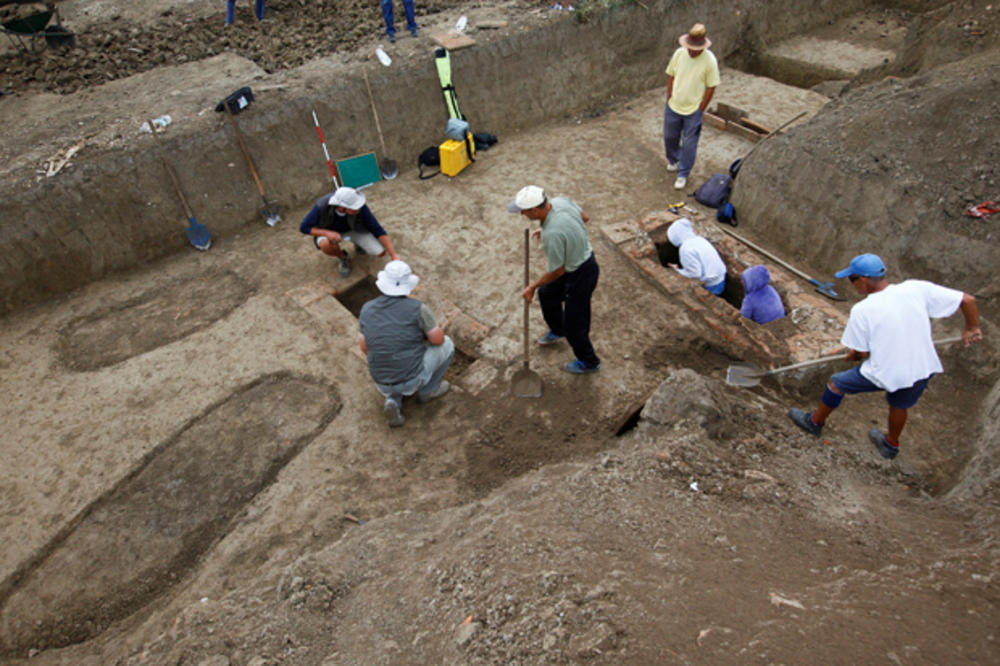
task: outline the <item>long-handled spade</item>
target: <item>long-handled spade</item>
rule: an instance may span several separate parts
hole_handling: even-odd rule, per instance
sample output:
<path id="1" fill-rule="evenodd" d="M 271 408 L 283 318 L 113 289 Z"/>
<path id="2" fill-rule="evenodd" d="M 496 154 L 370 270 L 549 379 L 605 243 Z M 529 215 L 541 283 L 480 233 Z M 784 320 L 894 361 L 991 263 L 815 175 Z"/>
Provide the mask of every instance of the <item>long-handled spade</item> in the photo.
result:
<path id="1" fill-rule="evenodd" d="M 531 398 L 542 397 L 542 381 L 539 375 L 529 368 L 529 303 L 524 299 L 523 341 L 524 350 L 523 366 L 514 373 L 512 380 L 512 391 L 516 397 Z M 527 287 L 530 279 L 529 272 L 529 230 L 526 226 L 524 233 L 525 258 L 524 281 L 525 287 Z"/>
<path id="2" fill-rule="evenodd" d="M 833 282 L 822 282 L 812 277 L 779 258 L 775 255 L 741 236 L 720 225 L 720 229 L 727 234 L 752 249 L 770 259 L 799 277 L 804 279 L 815 287 L 815 291 L 833 300 L 842 301 L 847 299 L 836 293 Z"/>
<path id="3" fill-rule="evenodd" d="M 752 387 L 758 385 L 766 377 L 809 366 L 825 363 L 844 358 L 843 351 L 836 354 L 809 360 L 769 370 L 762 370 L 751 364 L 744 363 L 731 365 L 727 370 L 726 383 L 731 385 L 743 387 Z M 935 346 L 961 341 L 962 336 L 956 336 L 934 341 Z"/>
<path id="4" fill-rule="evenodd" d="M 189 225 L 186 230 L 187 237 L 192 245 L 199 250 L 207 250 L 211 247 L 212 241 L 211 234 L 204 225 L 197 223 L 196 219 L 189 206 L 176 173 L 170 163 L 163 159 L 163 163 L 171 179 L 182 204 L 189 221 Z M 156 137 L 156 126 L 152 121 L 148 121 L 152 134 Z"/>
<path id="5" fill-rule="evenodd" d="M 395 160 L 388 158 L 386 154 L 386 148 L 380 122 L 368 77 L 367 69 L 363 67 L 362 69 L 368 95 L 371 105 L 376 126 L 382 150 L 382 159 L 380 162 L 380 173 L 384 179 L 389 180 L 395 179 L 399 172 L 398 165 Z"/>
<path id="6" fill-rule="evenodd" d="M 261 212 L 269 226 L 275 226 L 281 219 L 277 202 L 268 200 L 265 194 L 264 188 L 258 174 L 252 158 L 245 143 L 241 130 L 236 122 L 227 100 L 223 100 L 221 104 L 231 123 L 237 136 L 242 151 L 246 159 L 264 205 L 261 209 Z"/>

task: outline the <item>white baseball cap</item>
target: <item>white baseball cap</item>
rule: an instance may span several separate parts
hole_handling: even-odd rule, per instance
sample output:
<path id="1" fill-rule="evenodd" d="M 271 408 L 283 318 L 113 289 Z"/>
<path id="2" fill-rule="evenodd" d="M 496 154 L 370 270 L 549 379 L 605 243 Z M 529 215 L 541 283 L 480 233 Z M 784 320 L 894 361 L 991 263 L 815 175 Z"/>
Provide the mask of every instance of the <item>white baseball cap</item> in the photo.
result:
<path id="1" fill-rule="evenodd" d="M 507 208 L 509 213 L 519 213 L 523 210 L 537 207 L 543 204 L 546 200 L 546 196 L 544 190 L 540 187 L 532 185 L 528 185 L 520 190 L 512 201 L 509 203 Z"/>

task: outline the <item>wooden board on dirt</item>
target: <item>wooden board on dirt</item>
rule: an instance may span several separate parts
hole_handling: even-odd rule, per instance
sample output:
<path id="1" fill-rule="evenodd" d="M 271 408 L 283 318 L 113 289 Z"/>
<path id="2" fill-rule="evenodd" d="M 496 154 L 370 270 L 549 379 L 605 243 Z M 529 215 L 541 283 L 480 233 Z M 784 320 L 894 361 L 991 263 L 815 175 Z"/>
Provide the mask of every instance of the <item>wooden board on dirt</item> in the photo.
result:
<path id="1" fill-rule="evenodd" d="M 437 32 L 430 35 L 433 40 L 445 48 L 452 51 L 467 47 L 472 46 L 476 43 L 474 39 L 466 35 L 453 32 Z"/>

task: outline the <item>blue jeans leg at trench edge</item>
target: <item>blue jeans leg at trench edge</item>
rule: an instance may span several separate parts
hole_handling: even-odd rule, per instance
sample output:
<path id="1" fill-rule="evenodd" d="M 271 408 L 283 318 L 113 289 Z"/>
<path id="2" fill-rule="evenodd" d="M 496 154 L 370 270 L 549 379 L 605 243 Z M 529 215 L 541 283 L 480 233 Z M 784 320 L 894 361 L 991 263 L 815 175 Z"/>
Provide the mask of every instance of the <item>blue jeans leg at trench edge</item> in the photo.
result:
<path id="1" fill-rule="evenodd" d="M 666 157 L 669 162 L 678 164 L 678 177 L 687 178 L 692 170 L 695 162 L 698 142 L 700 137 L 703 113 L 699 110 L 687 116 L 680 115 L 675 112 L 667 105 L 664 112 L 663 133 Z"/>
<path id="2" fill-rule="evenodd" d="M 426 381 L 422 383 L 417 392 L 418 396 L 428 396 L 437 391 L 449 367 L 454 355 L 454 344 L 449 336 L 445 336 L 445 341 L 440 345 L 428 345 L 424 353 L 422 379 L 426 377 Z"/>
<path id="3" fill-rule="evenodd" d="M 263 20 L 265 11 L 265 4 L 266 0 L 255 0 L 255 15 L 258 20 Z"/>
<path id="4" fill-rule="evenodd" d="M 386 34 L 391 37 L 395 37 L 396 31 L 394 25 L 393 0 L 380 0 L 380 3 L 383 17 L 386 27 Z"/>
<path id="5" fill-rule="evenodd" d="M 231 25 L 234 23 L 235 17 L 235 4 L 236 0 L 227 0 L 226 16 L 225 23 Z"/>
<path id="6" fill-rule="evenodd" d="M 418 27 L 415 20 L 415 15 L 414 0 L 403 0 L 404 10 L 407 21 L 407 29 L 412 33 L 417 31 Z"/>

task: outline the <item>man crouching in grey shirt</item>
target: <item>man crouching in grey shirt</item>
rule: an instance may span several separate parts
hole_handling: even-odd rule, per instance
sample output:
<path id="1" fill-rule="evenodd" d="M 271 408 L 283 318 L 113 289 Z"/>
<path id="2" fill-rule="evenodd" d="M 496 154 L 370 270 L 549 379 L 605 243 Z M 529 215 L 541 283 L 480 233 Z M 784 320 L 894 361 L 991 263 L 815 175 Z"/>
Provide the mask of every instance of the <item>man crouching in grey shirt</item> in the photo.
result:
<path id="1" fill-rule="evenodd" d="M 370 373 L 378 390 L 385 396 L 384 411 L 389 427 L 403 426 L 402 397 L 416 394 L 419 402 L 425 403 L 446 393 L 450 388 L 449 382 L 442 380 L 454 355 L 454 343 L 445 335 L 427 306 L 417 299 L 407 297 L 420 281 L 404 261 L 395 260 L 390 262 L 378 274 L 376 285 L 383 294 L 363 305 L 359 318 L 361 351 L 366 354 Z"/>

